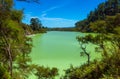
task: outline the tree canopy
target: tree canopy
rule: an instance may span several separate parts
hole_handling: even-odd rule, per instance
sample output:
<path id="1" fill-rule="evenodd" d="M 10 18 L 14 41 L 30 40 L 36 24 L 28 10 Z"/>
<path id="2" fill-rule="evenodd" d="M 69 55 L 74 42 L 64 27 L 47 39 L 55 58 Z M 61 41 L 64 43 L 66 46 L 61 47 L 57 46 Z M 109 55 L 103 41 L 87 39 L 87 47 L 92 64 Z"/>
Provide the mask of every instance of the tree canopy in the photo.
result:
<path id="1" fill-rule="evenodd" d="M 30 27 L 31 26 L 23 23 L 22 24 L 23 15 L 23 11 L 21 10 L 17 10 L 13 8 L 14 0 L 0 0 L 0 79 L 27 79 L 31 72 L 32 73 L 36 75 L 36 76 L 40 76 L 38 75 L 37 75 L 33 72 L 39 73 L 43 73 L 46 75 L 46 74 L 48 75 L 44 78 L 53 78 L 57 75 L 58 71 L 56 68 L 50 69 L 48 68 L 47 72 L 50 73 L 50 74 L 45 73 L 47 71 L 41 71 L 37 70 L 38 68 L 41 69 L 47 69 L 47 68 L 39 66 L 34 65 L 36 64 L 31 64 L 31 59 L 29 55 L 32 47 L 32 39 L 26 36 L 35 30 L 38 30 L 42 28 L 42 25 L 38 18 L 33 18 L 31 21 L 32 30 Z M 26 1 L 33 1 L 35 2 L 39 0 L 23 0 Z M 42 75 L 38 78 L 41 78 L 45 75 Z"/>
<path id="2" fill-rule="evenodd" d="M 94 35 L 90 33 L 82 37 L 79 37 L 78 35 L 77 39 L 80 44 L 80 48 L 84 51 L 80 53 L 82 53 L 88 56 L 88 62 L 79 67 L 71 67 L 65 71 L 67 72 L 63 78 L 64 79 L 119 79 L 120 77 L 120 59 L 120 34 L 120 22 L 119 24 L 120 19 L 120 15 L 118 12 L 116 15 L 108 16 L 105 17 L 104 20 L 97 20 L 93 22 L 90 23 L 89 28 L 96 34 Z M 82 45 L 88 45 L 86 44 L 91 43 L 96 45 L 95 50 L 96 53 L 100 52 L 97 50 L 100 50 L 102 56 L 101 60 L 97 59 L 96 59 L 93 61 L 89 61 L 90 58 L 85 46 Z"/>
<path id="3" fill-rule="evenodd" d="M 77 31 L 90 32 L 93 31 L 88 27 L 91 25 L 89 24 L 98 20 L 105 20 L 107 16 L 113 16 L 117 14 L 118 13 L 120 13 L 120 0 L 107 0 L 107 1 L 100 4 L 99 4 L 97 8 L 95 8 L 95 10 L 90 12 L 88 15 L 88 17 L 84 20 L 76 22 L 75 27 L 79 30 Z"/>

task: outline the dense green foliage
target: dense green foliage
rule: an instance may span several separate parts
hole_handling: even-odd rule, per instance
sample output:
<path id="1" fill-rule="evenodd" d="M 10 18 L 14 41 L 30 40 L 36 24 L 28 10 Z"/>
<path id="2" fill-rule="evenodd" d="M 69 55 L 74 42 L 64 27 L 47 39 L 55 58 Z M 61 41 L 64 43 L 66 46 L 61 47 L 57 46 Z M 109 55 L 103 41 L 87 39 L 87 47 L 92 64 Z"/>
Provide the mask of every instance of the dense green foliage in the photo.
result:
<path id="1" fill-rule="evenodd" d="M 25 36 L 23 28 L 21 26 L 22 23 L 21 22 L 23 15 L 22 11 L 18 10 L 16 10 L 12 9 L 13 4 L 13 0 L 1 0 L 0 6 L 1 5 L 2 5 L 0 9 L 0 31 L 1 29 L 0 34 L 0 66 L 3 67 L 4 71 L 4 73 L 9 73 L 8 76 L 6 74 L 6 79 L 10 79 L 10 77 L 16 79 L 20 79 L 24 78 L 24 75 L 20 75 L 16 77 L 15 73 L 16 74 L 20 74 L 22 72 L 24 73 L 24 71 L 20 71 L 17 69 L 23 70 L 24 68 L 26 71 L 27 67 L 25 68 L 25 66 L 29 65 L 26 63 L 30 61 L 26 59 L 30 59 L 28 53 L 29 55 L 29 53 L 31 49 L 31 39 L 30 39 Z M 21 58 L 21 61 L 19 61 L 19 58 Z M 22 67 L 21 65 L 22 63 Z M 27 72 L 26 74 L 28 74 Z M 3 78 L 4 79 L 4 75 Z"/>
<path id="2" fill-rule="evenodd" d="M 57 74 L 58 76 L 58 69 L 56 68 L 51 68 L 53 69 L 48 68 L 44 68 L 42 65 L 41 67 L 39 66 L 37 67 L 36 68 L 37 72 L 34 74 L 39 77 L 37 78 L 40 79 L 54 79 Z"/>
<path id="3" fill-rule="evenodd" d="M 65 27 L 67 28 L 63 27 L 65 28 L 47 28 L 48 31 L 76 31 L 76 28 L 74 27 Z"/>
<path id="4" fill-rule="evenodd" d="M 26 36 L 34 32 L 34 28 L 33 31 L 30 26 L 23 23 L 22 24 L 23 12 L 22 10 L 17 10 L 13 9 L 13 0 L 0 0 L 0 79 L 27 79 L 32 72 L 34 74 L 39 77 L 37 78 L 40 79 L 45 77 L 46 78 L 53 78 L 57 75 L 58 71 L 56 68 L 51 69 L 39 66 L 37 66 L 33 64 L 31 64 L 31 59 L 29 55 L 32 47 L 32 39 Z M 42 73 L 44 73 L 44 75 L 38 75 Z M 45 73 L 48 72 L 49 74 Z M 40 71 L 43 70 L 45 71 Z M 46 75 L 48 76 L 43 76 Z M 33 22 L 32 24 L 34 24 Z"/>
<path id="5" fill-rule="evenodd" d="M 39 32 L 43 33 L 46 32 L 46 28 L 45 30 L 44 25 L 43 27 L 41 21 L 37 18 L 31 18 L 30 22 L 30 26 L 34 32 L 35 33 L 39 33 Z"/>
<path id="6" fill-rule="evenodd" d="M 88 15 L 88 17 L 84 20 L 80 21 L 75 24 L 75 28 L 76 27 L 78 31 L 87 32 L 91 32 L 92 30 L 90 28 L 90 23 L 93 22 L 97 21 L 98 20 L 105 20 L 107 16 L 112 16 L 118 14 L 116 13 L 120 13 L 120 0 L 107 0 L 107 1 L 100 4 L 98 6 L 95 10 L 90 12 Z"/>
<path id="7" fill-rule="evenodd" d="M 89 66 L 88 64 L 85 64 L 79 67 L 75 67 L 75 68 L 71 66 L 71 68 L 67 70 L 66 69 L 66 74 L 63 79 L 119 79 L 120 77 L 120 34 L 119 36 L 120 32 L 120 14 L 116 14 L 115 16 L 108 16 L 102 20 L 97 20 L 91 23 L 90 23 L 89 27 L 93 32 L 97 32 L 96 33 L 95 35 L 89 34 L 83 37 L 77 37 L 78 41 L 79 43 L 80 41 L 80 45 L 85 44 L 92 43 L 96 45 L 97 45 L 96 50 L 95 52 L 99 52 L 100 51 L 102 54 L 102 59 L 98 61 L 97 59 L 94 61 L 89 62 Z M 88 49 L 84 49 L 83 53 L 86 54 L 86 50 Z M 83 47 L 80 48 L 83 49 Z M 98 49 L 99 51 L 97 51 Z"/>

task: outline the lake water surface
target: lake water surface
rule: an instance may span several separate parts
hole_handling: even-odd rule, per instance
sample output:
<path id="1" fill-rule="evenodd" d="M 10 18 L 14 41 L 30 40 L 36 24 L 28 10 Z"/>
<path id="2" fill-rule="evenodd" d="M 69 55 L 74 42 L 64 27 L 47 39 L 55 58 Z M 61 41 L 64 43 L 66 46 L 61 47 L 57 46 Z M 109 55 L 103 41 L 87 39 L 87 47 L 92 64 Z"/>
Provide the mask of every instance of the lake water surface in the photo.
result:
<path id="1" fill-rule="evenodd" d="M 59 70 L 60 75 L 64 74 L 64 73 L 63 69 L 64 70 L 70 67 L 71 63 L 74 67 L 79 66 L 87 61 L 87 57 L 86 56 L 82 57 L 80 55 L 80 51 L 81 51 L 78 41 L 76 40 L 76 36 L 84 36 L 84 34 L 79 32 L 68 32 L 54 31 L 50 31 L 44 34 L 37 34 L 34 36 L 32 36 L 33 42 L 33 46 L 31 54 L 32 59 L 32 63 L 37 64 L 41 66 L 43 65 L 43 66 L 52 68 L 53 67 L 57 67 Z M 95 58 L 99 57 L 99 54 L 95 53 L 94 50 L 94 45 L 90 44 L 87 47 L 88 51 L 89 51 L 91 56 L 91 60 L 95 59 Z M 35 78 L 30 78 L 33 79 L 37 79 Z"/>

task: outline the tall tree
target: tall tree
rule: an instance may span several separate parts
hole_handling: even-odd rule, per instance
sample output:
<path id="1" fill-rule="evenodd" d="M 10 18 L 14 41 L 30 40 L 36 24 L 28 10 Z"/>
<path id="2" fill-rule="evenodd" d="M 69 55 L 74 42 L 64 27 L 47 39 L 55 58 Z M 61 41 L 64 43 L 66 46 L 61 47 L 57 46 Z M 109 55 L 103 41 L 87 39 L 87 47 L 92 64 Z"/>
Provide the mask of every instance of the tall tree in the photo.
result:
<path id="1" fill-rule="evenodd" d="M 42 27 L 42 25 L 39 19 L 37 18 L 31 18 L 30 22 L 31 24 L 30 25 L 33 30 L 36 31 L 40 30 Z"/>
<path id="2" fill-rule="evenodd" d="M 0 5 L 1 5 L 0 10 L 0 30 L 1 28 L 0 35 L 0 51 L 1 51 L 0 53 L 1 59 L 0 61 L 1 65 L 7 69 L 11 76 L 12 78 L 13 76 L 13 64 L 15 60 L 16 62 L 17 57 L 22 56 L 20 55 L 26 53 L 27 55 L 27 51 L 29 51 L 31 49 L 29 45 L 29 40 L 27 40 L 27 37 L 25 37 L 24 31 L 20 25 L 22 19 L 22 15 L 21 11 L 13 10 L 12 8 L 13 4 L 13 0 L 1 0 Z M 19 14 L 21 15 L 18 15 Z"/>
<path id="3" fill-rule="evenodd" d="M 90 52 L 87 51 L 87 47 L 86 49 L 88 42 L 89 44 L 88 39 L 92 37 L 89 36 L 87 37 L 83 38 L 85 37 L 77 37 L 78 43 L 79 41 L 80 49 L 82 49 L 81 53 L 80 51 L 81 56 L 82 56 L 86 55 L 87 57 L 87 63 L 89 66 L 90 62 Z M 87 39 L 86 40 L 86 38 L 87 38 Z"/>
<path id="4" fill-rule="evenodd" d="M 13 6 L 13 0 L 0 0 L 0 78 L 3 79 L 24 79 L 28 78 L 28 74 L 33 71 L 34 74 L 34 69 L 36 69 L 36 67 L 30 64 L 31 60 L 30 56 L 29 56 L 31 49 L 32 45 L 32 41 L 31 38 L 27 37 L 25 32 L 26 26 L 21 21 L 23 17 L 23 11 L 21 10 L 16 10 L 12 8 Z M 31 20 L 34 30 L 39 30 L 42 26 L 39 20 L 40 19 L 34 19 L 32 22 Z M 57 73 L 57 69 L 53 69 L 49 71 L 53 73 L 49 73 L 52 74 L 52 77 L 56 75 L 54 74 Z M 43 70 L 42 73 L 45 73 Z M 48 76 L 45 78 L 49 78 Z M 36 0 L 32 0 L 34 1 Z M 35 24 L 35 28 L 34 26 Z M 44 69 L 46 69 L 45 67 Z M 36 71 L 37 73 L 37 70 Z"/>

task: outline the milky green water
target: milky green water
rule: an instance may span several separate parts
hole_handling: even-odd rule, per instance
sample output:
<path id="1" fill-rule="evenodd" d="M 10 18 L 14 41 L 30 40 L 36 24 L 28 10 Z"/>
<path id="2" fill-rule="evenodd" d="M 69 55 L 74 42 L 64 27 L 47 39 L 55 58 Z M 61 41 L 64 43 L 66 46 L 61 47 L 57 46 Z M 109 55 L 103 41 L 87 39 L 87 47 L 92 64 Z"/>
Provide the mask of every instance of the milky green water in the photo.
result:
<path id="1" fill-rule="evenodd" d="M 32 59 L 32 63 L 37 64 L 42 66 L 43 64 L 43 66 L 52 68 L 53 67 L 57 67 L 59 70 L 60 75 L 63 75 L 64 73 L 63 69 L 64 70 L 70 67 L 71 64 L 76 67 L 77 66 L 79 66 L 87 61 L 87 57 L 86 56 L 82 57 L 80 55 L 80 51 L 81 51 L 78 41 L 76 40 L 76 36 L 84 36 L 84 34 L 79 32 L 65 32 L 55 31 L 52 31 L 48 32 L 44 34 L 37 34 L 34 36 L 32 36 L 33 42 L 33 46 L 31 54 Z M 94 50 L 94 45 L 90 44 L 87 47 L 87 49 L 90 53 L 91 57 L 91 61 L 92 60 L 96 58 L 99 57 L 99 54 L 95 53 Z M 37 79 L 32 77 L 31 77 L 30 79 Z"/>

